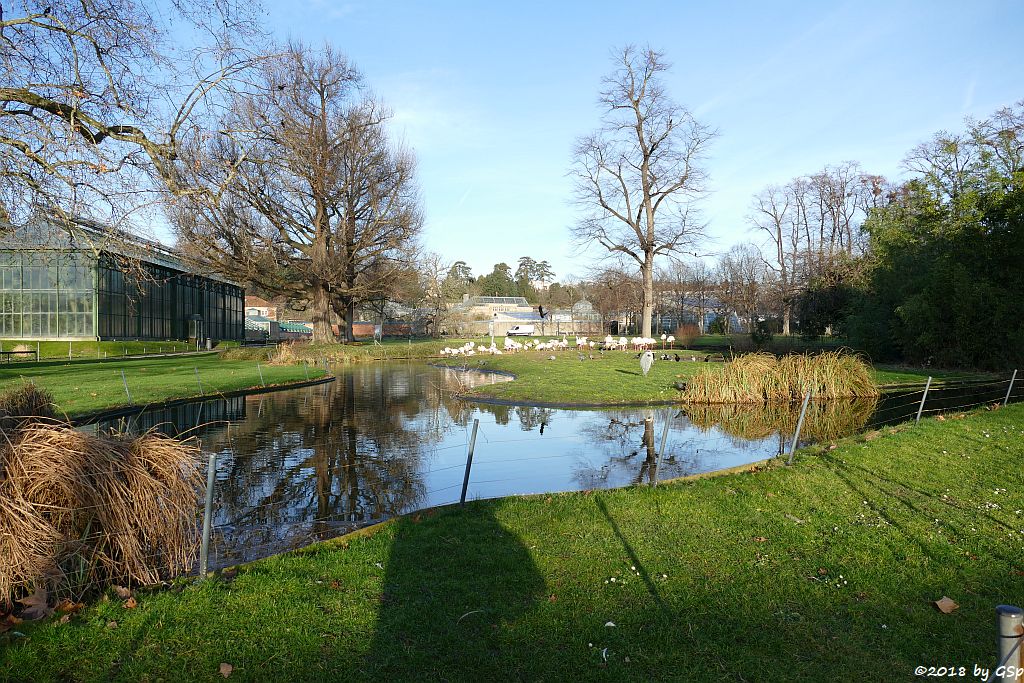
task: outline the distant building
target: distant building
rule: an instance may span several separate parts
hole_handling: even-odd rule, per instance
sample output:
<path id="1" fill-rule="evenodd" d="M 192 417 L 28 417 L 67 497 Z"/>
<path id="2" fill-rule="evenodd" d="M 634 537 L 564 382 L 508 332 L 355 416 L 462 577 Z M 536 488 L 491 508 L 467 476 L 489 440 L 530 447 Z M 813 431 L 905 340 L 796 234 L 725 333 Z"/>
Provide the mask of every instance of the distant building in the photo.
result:
<path id="1" fill-rule="evenodd" d="M 273 320 L 278 320 L 278 306 L 259 297 L 250 295 L 245 297 L 244 303 L 245 305 L 245 316 L 261 316 Z"/>
<path id="2" fill-rule="evenodd" d="M 241 340 L 243 336 L 243 288 L 186 259 L 166 246 L 106 228 L 82 219 L 68 230 L 41 219 L 6 236 L 0 246 L 0 338 L 21 338 L 37 340 L 161 340 L 188 339 Z"/>

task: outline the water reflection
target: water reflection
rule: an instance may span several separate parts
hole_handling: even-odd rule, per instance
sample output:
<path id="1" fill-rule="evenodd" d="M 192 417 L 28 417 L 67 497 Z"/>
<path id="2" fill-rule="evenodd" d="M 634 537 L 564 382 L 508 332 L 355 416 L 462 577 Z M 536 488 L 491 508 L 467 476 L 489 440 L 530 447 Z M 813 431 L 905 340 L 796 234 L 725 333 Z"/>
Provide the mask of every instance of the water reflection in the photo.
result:
<path id="1" fill-rule="evenodd" d="M 336 381 L 301 389 L 175 406 L 102 426 L 138 430 L 156 427 L 169 434 L 193 435 L 201 440 L 204 451 L 217 453 L 213 563 L 222 566 L 288 550 L 411 510 L 456 501 L 461 491 L 469 430 L 475 418 L 481 421 L 468 494 L 470 498 L 644 484 L 743 464 L 780 454 L 797 419 L 793 406 L 759 415 L 749 405 L 740 408 L 575 410 L 465 403 L 453 396 L 476 383 L 506 381 L 506 377 L 397 363 L 353 366 L 341 372 Z M 821 407 L 819 418 L 808 417 L 807 433 L 832 434 L 841 429 L 856 429 L 864 409 Z M 660 457 L 662 438 L 667 445 Z"/>

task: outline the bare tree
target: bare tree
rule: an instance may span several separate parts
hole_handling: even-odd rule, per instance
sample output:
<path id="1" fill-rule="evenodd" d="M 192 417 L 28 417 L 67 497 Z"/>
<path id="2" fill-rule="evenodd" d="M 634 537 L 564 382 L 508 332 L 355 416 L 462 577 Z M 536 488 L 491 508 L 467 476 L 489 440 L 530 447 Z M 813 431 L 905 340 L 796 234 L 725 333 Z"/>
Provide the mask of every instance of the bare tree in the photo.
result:
<path id="1" fill-rule="evenodd" d="M 694 223 L 693 201 L 701 196 L 706 175 L 698 164 L 715 132 L 697 122 L 687 110 L 670 100 L 660 79 L 668 67 L 662 54 L 651 49 L 639 50 L 630 45 L 616 54 L 617 70 L 605 80 L 599 102 L 605 107 L 602 126 L 597 132 L 579 139 L 575 145 L 573 174 L 576 181 L 576 200 L 588 213 L 574 228 L 577 243 L 584 247 L 595 241 L 613 255 L 626 256 L 638 265 L 643 285 L 642 334 L 650 337 L 654 304 L 653 276 L 656 257 L 689 248 L 701 235 L 701 226 Z"/>
<path id="2" fill-rule="evenodd" d="M 748 332 L 753 332 L 764 298 L 763 286 L 765 279 L 765 269 L 764 260 L 757 248 L 750 244 L 739 244 L 734 246 L 721 258 L 717 269 L 720 286 L 720 298 L 741 319 L 746 321 Z"/>
<path id="3" fill-rule="evenodd" d="M 787 189 L 777 186 L 768 186 L 753 198 L 752 215 L 748 219 L 755 228 L 767 234 L 771 248 L 771 259 L 765 259 L 765 265 L 775 273 L 779 291 L 775 298 L 779 301 L 782 315 L 782 333 L 789 336 L 794 292 L 794 276 L 798 255 L 799 231 L 795 229 L 791 214 L 797 210 L 793 205 L 793 197 Z"/>
<path id="4" fill-rule="evenodd" d="M 174 2 L 163 12 L 152 11 L 148 5 L 130 0 L 23 0 L 0 7 L 0 223 L 17 225 L 38 211 L 69 227 L 80 215 L 110 223 L 155 200 L 154 192 L 188 192 L 176 171 L 176 149 L 181 140 L 195 134 L 220 89 L 252 64 L 250 56 L 238 47 L 240 35 L 252 43 L 254 6 L 227 0 L 200 0 L 188 3 Z M 168 46 L 171 24 L 188 26 L 193 44 Z"/>
<path id="5" fill-rule="evenodd" d="M 190 170 L 189 183 L 207 188 L 207 192 L 180 197 L 170 211 L 182 242 L 212 258 L 224 273 L 307 303 L 312 315 L 315 342 L 333 341 L 332 310 L 344 322 L 344 337 L 350 341 L 356 304 L 387 298 L 396 276 L 410 265 L 421 220 L 412 154 L 390 142 L 387 133 L 388 110 L 363 92 L 360 75 L 344 57 L 328 49 L 318 53 L 294 46 L 263 63 L 260 86 L 236 98 L 222 121 L 221 134 L 189 149 L 184 167 Z"/>

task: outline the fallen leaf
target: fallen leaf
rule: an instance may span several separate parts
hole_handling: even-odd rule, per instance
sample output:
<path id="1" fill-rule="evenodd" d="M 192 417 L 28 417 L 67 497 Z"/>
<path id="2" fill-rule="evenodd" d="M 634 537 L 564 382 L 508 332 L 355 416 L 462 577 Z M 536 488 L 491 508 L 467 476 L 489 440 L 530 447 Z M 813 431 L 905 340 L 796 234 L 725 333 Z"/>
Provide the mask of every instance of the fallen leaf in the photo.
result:
<path id="1" fill-rule="evenodd" d="M 132 597 L 132 591 L 125 587 L 117 585 L 113 585 L 112 587 L 118 597 L 123 600 Z"/>
<path id="2" fill-rule="evenodd" d="M 75 613 L 81 610 L 85 607 L 85 603 L 76 603 L 64 598 L 56 605 L 55 610 L 64 613 Z"/>
<path id="3" fill-rule="evenodd" d="M 123 608 L 128 609 L 132 609 L 136 608 L 138 604 L 134 597 L 131 597 L 122 604 Z"/>
<path id="4" fill-rule="evenodd" d="M 553 603 L 554 602 L 557 600 L 556 595 L 553 594 L 549 596 L 548 601 Z"/>
<path id="5" fill-rule="evenodd" d="M 48 606 L 48 596 L 47 591 L 43 588 L 37 588 L 34 593 L 18 601 L 21 604 L 25 606 L 21 615 L 24 619 L 35 620 L 44 618 L 53 614 L 53 609 Z"/>
<path id="6" fill-rule="evenodd" d="M 114 621 L 108 621 L 106 625 L 107 630 L 108 629 L 116 629 L 118 626 L 118 622 Z"/>
<path id="7" fill-rule="evenodd" d="M 231 664 L 222 662 L 219 666 L 219 673 L 225 678 L 229 678 L 233 671 L 233 667 Z"/>
<path id="8" fill-rule="evenodd" d="M 945 614 L 950 614 L 957 609 L 958 609 L 959 605 L 949 597 L 943 596 L 941 599 L 934 602 L 935 606 L 942 612 Z"/>
<path id="9" fill-rule="evenodd" d="M 7 614 L 3 619 L 0 619 L 0 633 L 4 633 L 22 622 L 23 620 L 11 614 Z"/>
<path id="10" fill-rule="evenodd" d="M 64 624 L 69 623 L 72 618 L 72 614 L 68 613 L 62 616 L 59 620 L 59 624 Z"/>
<path id="11" fill-rule="evenodd" d="M 823 576 L 827 574 L 828 570 L 824 567 L 820 567 L 818 570 L 818 574 Z"/>
<path id="12" fill-rule="evenodd" d="M 767 541 L 767 538 L 762 536 L 757 536 L 752 539 L 756 542 L 762 542 L 762 543 Z"/>
<path id="13" fill-rule="evenodd" d="M 604 626 L 607 627 L 614 627 L 617 625 L 613 622 L 609 621 L 607 622 L 606 622 Z"/>

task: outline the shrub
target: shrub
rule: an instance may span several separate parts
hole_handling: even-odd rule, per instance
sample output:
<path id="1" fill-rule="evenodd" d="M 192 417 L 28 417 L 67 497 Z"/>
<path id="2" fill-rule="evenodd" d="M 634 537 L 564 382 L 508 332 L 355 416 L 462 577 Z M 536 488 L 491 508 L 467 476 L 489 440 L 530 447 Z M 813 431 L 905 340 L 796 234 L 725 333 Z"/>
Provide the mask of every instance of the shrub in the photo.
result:
<path id="1" fill-rule="evenodd" d="M 691 323 L 686 323 L 678 326 L 674 333 L 676 339 L 676 343 L 682 348 L 689 348 L 693 340 L 700 336 L 700 332 L 698 326 Z"/>

